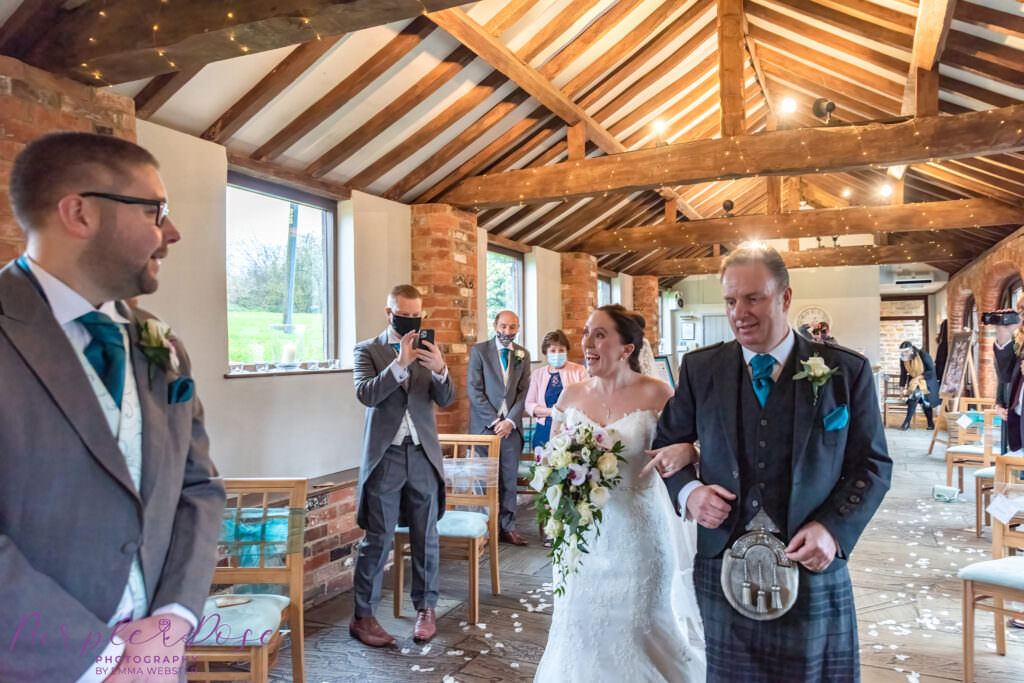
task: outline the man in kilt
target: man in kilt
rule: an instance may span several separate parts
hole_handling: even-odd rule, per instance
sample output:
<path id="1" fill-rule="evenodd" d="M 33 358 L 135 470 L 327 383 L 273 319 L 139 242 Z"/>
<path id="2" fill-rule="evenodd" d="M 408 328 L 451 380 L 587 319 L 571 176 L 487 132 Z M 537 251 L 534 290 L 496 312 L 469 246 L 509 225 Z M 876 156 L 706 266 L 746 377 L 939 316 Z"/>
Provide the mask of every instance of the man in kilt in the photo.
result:
<path id="1" fill-rule="evenodd" d="M 691 352 L 682 359 L 677 390 L 662 413 L 652 448 L 660 449 L 657 466 L 677 507 L 700 525 L 693 577 L 705 629 L 708 681 L 858 681 L 859 673 L 856 615 L 847 561 L 859 537 L 890 487 L 891 467 L 870 367 L 864 356 L 838 346 L 811 342 L 793 333 L 786 319 L 792 296 L 786 264 L 775 249 L 743 244 L 723 262 L 721 277 L 728 317 L 736 340 Z M 721 582 L 722 557 L 762 510 L 774 523 L 788 559 L 799 565 L 798 596 L 792 609 L 775 620 L 756 621 L 739 613 L 726 601 Z M 699 440 L 699 467 L 676 468 Z M 814 355 L 812 377 L 794 378 Z"/>

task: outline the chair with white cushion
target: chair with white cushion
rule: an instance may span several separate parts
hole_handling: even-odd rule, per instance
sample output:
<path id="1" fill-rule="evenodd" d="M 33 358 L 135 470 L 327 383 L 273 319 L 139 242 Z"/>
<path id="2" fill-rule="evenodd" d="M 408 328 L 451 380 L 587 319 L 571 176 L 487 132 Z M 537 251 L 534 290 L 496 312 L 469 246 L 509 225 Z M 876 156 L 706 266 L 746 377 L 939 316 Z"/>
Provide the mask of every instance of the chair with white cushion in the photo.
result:
<path id="1" fill-rule="evenodd" d="M 998 419 L 994 410 L 986 410 L 980 434 L 982 441 L 985 466 L 974 471 L 976 510 L 976 536 L 982 537 L 984 526 L 990 525 L 990 519 L 985 510 L 989 503 L 995 475 L 995 458 L 997 450 L 996 444 L 1001 441 L 1001 420 Z"/>
<path id="2" fill-rule="evenodd" d="M 1024 519 L 1024 457 L 996 456 L 994 494 L 1005 496 L 1017 505 L 1017 514 L 1005 523 L 993 517 L 993 559 L 972 564 L 960 569 L 959 576 L 963 581 L 963 636 L 964 682 L 974 681 L 974 636 L 975 610 L 989 611 L 995 616 L 996 654 L 1006 656 L 1005 618 L 1009 617 L 1024 618 L 1024 611 L 1005 608 L 1006 601 L 1024 602 L 1024 556 L 1007 554 L 1024 549 L 1024 533 L 1021 529 Z"/>
<path id="3" fill-rule="evenodd" d="M 440 434 L 439 440 L 444 456 L 444 469 L 446 493 L 446 512 L 437 524 L 442 559 L 468 560 L 469 590 L 469 622 L 476 623 L 479 619 L 479 561 L 489 548 L 491 591 L 496 595 L 500 593 L 498 545 L 498 484 L 500 437 L 495 435 Z M 394 582 L 394 615 L 400 617 L 404 582 L 404 557 L 409 554 L 409 527 L 398 526 L 395 533 L 393 578 Z M 476 507 L 485 506 L 489 513 L 456 509 L 456 507 Z M 486 448 L 487 457 L 477 457 Z"/>
<path id="4" fill-rule="evenodd" d="M 973 468 L 983 468 L 989 466 L 991 459 L 991 443 L 987 455 L 985 441 L 982 437 L 984 428 L 974 424 L 964 427 L 958 422 L 956 426 L 958 433 L 958 444 L 947 447 L 945 455 L 946 462 L 947 486 L 952 486 L 954 468 L 958 472 L 958 489 L 963 492 L 964 469 Z M 964 411 L 960 414 L 959 419 L 966 415 L 974 418 L 976 422 L 983 422 L 984 414 L 979 411 Z"/>
<path id="5" fill-rule="evenodd" d="M 223 481 L 228 497 L 218 544 L 219 560 L 213 576 L 213 585 L 231 585 L 233 593 L 212 595 L 205 602 L 203 616 L 185 655 L 196 658 L 196 670 L 188 673 L 189 681 L 249 680 L 253 683 L 266 683 L 271 666 L 270 657 L 285 636 L 291 641 L 292 679 L 295 683 L 304 683 L 303 545 L 307 483 L 306 479 L 227 479 Z M 268 585 L 280 586 L 283 594 L 267 593 Z M 228 665 L 240 662 L 248 663 L 248 672 Z M 289 629 L 281 629 L 283 619 L 287 620 Z"/>

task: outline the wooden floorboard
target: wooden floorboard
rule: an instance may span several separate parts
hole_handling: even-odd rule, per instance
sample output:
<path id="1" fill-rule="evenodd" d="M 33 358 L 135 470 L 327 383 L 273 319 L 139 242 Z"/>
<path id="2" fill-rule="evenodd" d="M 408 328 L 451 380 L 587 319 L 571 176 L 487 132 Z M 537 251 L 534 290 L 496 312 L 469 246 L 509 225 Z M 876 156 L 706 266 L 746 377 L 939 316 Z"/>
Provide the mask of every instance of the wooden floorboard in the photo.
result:
<path id="1" fill-rule="evenodd" d="M 893 487 L 854 552 L 850 564 L 858 613 L 863 683 L 936 683 L 959 680 L 962 648 L 959 567 L 989 557 L 991 533 L 978 540 L 973 532 L 974 508 L 972 480 L 964 501 L 946 504 L 931 500 L 931 485 L 946 483 L 942 453 L 926 455 L 930 432 L 887 430 L 887 436 L 895 463 Z M 392 617 L 391 576 L 385 575 L 383 597 L 377 615 L 383 626 L 399 640 L 397 648 L 381 650 L 366 648 L 349 636 L 347 625 L 353 609 L 349 593 L 307 612 L 306 663 L 308 683 L 340 682 L 379 683 L 401 681 L 486 683 L 531 682 L 544 647 L 551 614 L 550 565 L 533 520 L 532 504 L 520 508 L 519 530 L 531 543 L 524 548 L 501 544 L 502 595 L 491 595 L 487 564 L 481 567 L 480 624 L 467 624 L 465 562 L 442 562 L 441 601 L 438 607 L 438 634 L 428 646 L 416 645 L 410 637 L 415 615 L 407 593 L 404 598 L 402 618 Z M 1008 628 L 1008 656 L 995 654 L 992 616 L 980 613 L 977 623 L 976 660 L 979 681 L 1024 681 L 1024 631 Z M 291 680 L 289 650 L 284 650 L 270 678 L 277 683 Z M 609 681 L 621 680 L 609 671 Z"/>

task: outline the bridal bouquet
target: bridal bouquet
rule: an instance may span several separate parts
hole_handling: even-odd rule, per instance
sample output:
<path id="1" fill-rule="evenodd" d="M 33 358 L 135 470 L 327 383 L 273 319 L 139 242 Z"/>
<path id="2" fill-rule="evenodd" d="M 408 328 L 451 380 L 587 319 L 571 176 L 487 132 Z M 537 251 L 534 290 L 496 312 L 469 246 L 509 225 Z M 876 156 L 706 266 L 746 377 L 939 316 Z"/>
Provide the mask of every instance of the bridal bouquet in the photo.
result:
<path id="1" fill-rule="evenodd" d="M 568 574 L 578 570 L 582 554 L 588 552 L 584 534 L 592 529 L 597 537 L 602 516 L 601 510 L 609 498 L 610 492 L 621 480 L 618 463 L 626 460 L 620 455 L 624 447 L 621 441 L 612 442 L 606 431 L 585 423 L 579 423 L 549 440 L 546 447 L 537 449 L 535 464 L 531 468 L 531 488 L 541 493 L 536 502 L 539 523 L 544 526 L 545 535 L 551 539 L 551 557 L 560 575 L 555 592 L 561 595 L 564 591 L 564 581 Z"/>

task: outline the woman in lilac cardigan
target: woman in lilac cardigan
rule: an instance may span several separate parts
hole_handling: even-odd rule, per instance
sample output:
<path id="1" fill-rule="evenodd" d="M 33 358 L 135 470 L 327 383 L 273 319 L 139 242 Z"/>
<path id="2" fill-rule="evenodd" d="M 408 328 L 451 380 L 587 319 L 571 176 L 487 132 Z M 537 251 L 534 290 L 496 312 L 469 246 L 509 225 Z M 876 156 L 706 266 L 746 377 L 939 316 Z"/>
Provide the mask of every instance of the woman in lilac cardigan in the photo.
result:
<path id="1" fill-rule="evenodd" d="M 532 372 L 529 389 L 525 401 L 525 412 L 534 418 L 532 449 L 545 445 L 550 438 L 551 412 L 563 389 L 570 384 L 582 381 L 589 377 L 587 370 L 581 365 L 567 361 L 567 354 L 570 345 L 566 334 L 561 330 L 556 330 L 546 334 L 543 339 L 541 349 L 547 360 L 547 365 Z"/>

